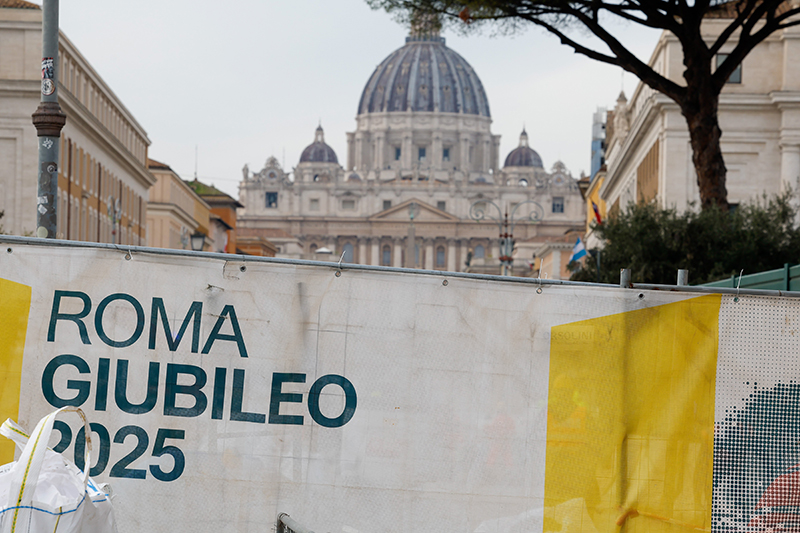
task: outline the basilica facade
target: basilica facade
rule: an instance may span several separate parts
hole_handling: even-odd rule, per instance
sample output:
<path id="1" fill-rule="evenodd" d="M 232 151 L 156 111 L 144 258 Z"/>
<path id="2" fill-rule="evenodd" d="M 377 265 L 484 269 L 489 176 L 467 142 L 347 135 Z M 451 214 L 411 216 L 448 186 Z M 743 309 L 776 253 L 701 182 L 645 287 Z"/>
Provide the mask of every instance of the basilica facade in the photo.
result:
<path id="1" fill-rule="evenodd" d="M 537 248 L 584 224 L 584 204 L 576 181 L 560 161 L 546 171 L 539 154 L 529 146 L 526 131 L 521 132 L 519 146 L 509 153 L 500 167 L 500 136 L 492 133 L 489 102 L 480 79 L 470 65 L 435 32 L 416 32 L 407 38 L 405 44 L 381 62 L 367 82 L 358 105 L 355 132 L 347 133 L 346 166 L 342 166 L 335 151 L 327 144 L 321 124 L 291 173 L 272 156 L 260 171 L 252 172 L 245 166 L 240 187 L 239 234 L 266 238 L 278 247 L 278 257 L 340 260 L 352 263 L 458 271 L 497 272 L 502 254 L 499 223 L 508 213 L 509 232 L 513 226 L 515 275 L 528 275 Z"/>

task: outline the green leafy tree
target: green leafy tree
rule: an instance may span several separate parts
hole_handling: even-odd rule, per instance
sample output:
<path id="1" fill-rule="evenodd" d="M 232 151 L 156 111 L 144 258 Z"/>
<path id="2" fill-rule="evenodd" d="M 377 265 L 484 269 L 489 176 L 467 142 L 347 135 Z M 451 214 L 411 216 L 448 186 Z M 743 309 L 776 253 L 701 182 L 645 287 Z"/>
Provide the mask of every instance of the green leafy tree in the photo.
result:
<path id="1" fill-rule="evenodd" d="M 786 263 L 798 263 L 800 259 L 800 227 L 795 223 L 797 213 L 790 202 L 790 192 L 782 195 L 746 204 L 735 210 L 725 211 L 716 206 L 700 211 L 692 209 L 679 213 L 674 209 L 662 209 L 651 203 L 629 204 L 623 212 L 607 220 L 601 225 L 594 225 L 593 229 L 604 244 L 600 252 L 600 281 L 607 283 L 618 283 L 620 268 L 631 268 L 633 282 L 646 283 L 675 284 L 678 269 L 689 269 L 691 284 L 698 284 L 718 280 L 741 272 L 752 273 L 779 268 Z M 598 281 L 596 256 L 599 250 L 593 250 L 583 264 L 573 263 L 571 280 Z"/>
<path id="2" fill-rule="evenodd" d="M 800 4 L 788 0 L 441 0 L 366 0 L 371 7 L 385 9 L 410 24 L 434 15 L 466 31 L 489 24 L 497 28 L 513 30 L 526 25 L 534 25 L 547 31 L 576 52 L 597 61 L 617 66 L 635 75 L 645 84 L 677 102 L 687 123 L 703 209 L 715 205 L 727 210 L 726 170 L 720 146 L 721 131 L 718 120 L 719 95 L 725 83 L 747 54 L 774 32 L 800 23 Z M 616 20 L 673 33 L 682 46 L 684 70 L 683 85 L 667 78 L 639 59 L 623 43 L 623 30 Z M 702 21 L 710 17 L 726 20 L 727 24 L 718 36 L 711 37 L 703 33 Z M 711 63 L 723 48 L 728 55 L 716 69 Z M 603 45 L 595 46 L 589 36 L 595 36 Z"/>

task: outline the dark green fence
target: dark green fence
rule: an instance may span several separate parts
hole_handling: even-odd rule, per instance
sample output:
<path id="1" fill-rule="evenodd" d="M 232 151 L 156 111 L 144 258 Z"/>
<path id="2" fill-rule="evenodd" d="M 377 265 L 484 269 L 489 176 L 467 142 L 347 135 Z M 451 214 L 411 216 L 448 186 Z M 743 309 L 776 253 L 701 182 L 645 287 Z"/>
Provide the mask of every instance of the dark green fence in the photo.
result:
<path id="1" fill-rule="evenodd" d="M 739 283 L 739 276 L 735 275 L 725 279 L 700 285 L 707 287 L 736 288 L 738 283 L 739 288 L 774 290 L 800 291 L 800 265 L 791 266 L 787 263 L 783 268 L 751 274 L 746 274 L 741 277 L 741 281 Z"/>

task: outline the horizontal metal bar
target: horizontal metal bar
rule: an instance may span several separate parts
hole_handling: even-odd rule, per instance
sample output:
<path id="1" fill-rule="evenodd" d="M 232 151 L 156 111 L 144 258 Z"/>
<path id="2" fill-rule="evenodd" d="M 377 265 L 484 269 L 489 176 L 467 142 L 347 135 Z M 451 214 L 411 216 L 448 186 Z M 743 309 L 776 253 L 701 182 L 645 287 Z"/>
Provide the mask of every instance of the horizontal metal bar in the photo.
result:
<path id="1" fill-rule="evenodd" d="M 762 296 L 776 296 L 796 298 L 800 298 L 800 291 L 766 290 L 768 289 L 743 289 L 701 286 L 679 286 L 655 284 L 642 284 L 634 283 L 631 289 L 666 291 L 675 291 L 708 294 L 745 295 Z"/>
<path id="2" fill-rule="evenodd" d="M 278 258 L 235 254 L 146 247 L 139 246 L 36 238 L 5 235 L 0 235 L 0 243 L 7 245 L 24 245 L 69 248 L 99 249 L 112 250 L 124 253 L 196 258 L 205 258 L 248 263 L 283 264 L 299 266 L 313 266 L 343 271 L 365 271 L 410 274 L 414 275 L 481 280 L 530 285 L 535 287 L 544 286 L 591 287 L 615 290 L 625 290 L 614 284 L 508 276 L 405 268 L 344 263 L 340 264 L 336 261 L 318 261 Z M 642 284 L 634 283 L 631 288 L 645 290 L 674 291 L 705 294 L 732 294 L 764 296 L 779 296 L 800 298 L 800 291 L 791 291 L 752 289 L 735 289 L 716 287 L 664 285 L 656 284 Z"/>
<path id="3" fill-rule="evenodd" d="M 278 516 L 278 523 L 277 525 L 278 533 L 283 533 L 288 527 L 288 530 L 294 533 L 314 533 L 314 532 L 306 528 L 293 519 L 286 513 L 280 513 Z"/>

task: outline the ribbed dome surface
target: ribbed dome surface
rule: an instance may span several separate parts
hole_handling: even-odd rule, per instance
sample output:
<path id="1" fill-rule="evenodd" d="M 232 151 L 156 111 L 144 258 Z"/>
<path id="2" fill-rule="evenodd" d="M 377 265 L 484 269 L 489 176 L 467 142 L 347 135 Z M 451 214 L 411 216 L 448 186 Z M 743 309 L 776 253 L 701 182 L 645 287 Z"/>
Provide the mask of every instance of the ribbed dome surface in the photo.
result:
<path id="1" fill-rule="evenodd" d="M 528 137 L 524 127 L 520 136 L 519 146 L 510 152 L 505 160 L 504 167 L 530 167 L 543 168 L 543 164 L 541 158 L 538 153 L 528 146 Z"/>
<path id="2" fill-rule="evenodd" d="M 405 111 L 463 113 L 490 117 L 489 104 L 481 82 L 472 67 L 458 54 L 445 46 L 445 39 L 437 36 L 423 37 L 407 37 L 406 45 L 389 55 L 376 69 L 370 78 L 361 96 L 358 114 L 378 112 L 400 112 Z"/>
<path id="3" fill-rule="evenodd" d="M 538 153 L 529 147 L 525 146 L 519 146 L 509 153 L 504 164 L 505 167 L 532 167 L 543 168 L 543 163 Z"/>
<path id="4" fill-rule="evenodd" d="M 306 147 L 303 151 L 300 158 L 300 163 L 307 162 L 315 162 L 338 163 L 338 159 L 333 149 L 324 142 L 324 135 L 322 127 L 320 125 L 315 132 L 315 142 Z"/>

